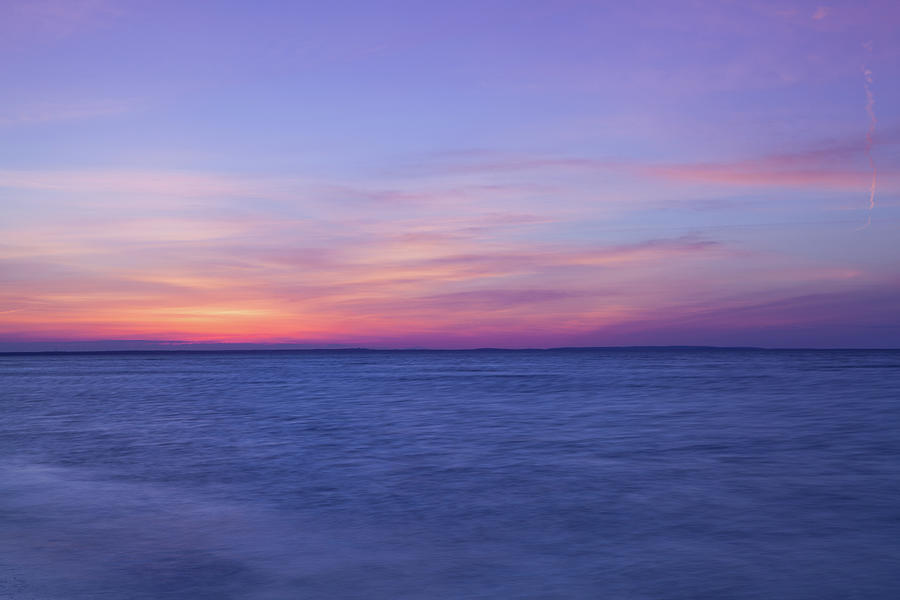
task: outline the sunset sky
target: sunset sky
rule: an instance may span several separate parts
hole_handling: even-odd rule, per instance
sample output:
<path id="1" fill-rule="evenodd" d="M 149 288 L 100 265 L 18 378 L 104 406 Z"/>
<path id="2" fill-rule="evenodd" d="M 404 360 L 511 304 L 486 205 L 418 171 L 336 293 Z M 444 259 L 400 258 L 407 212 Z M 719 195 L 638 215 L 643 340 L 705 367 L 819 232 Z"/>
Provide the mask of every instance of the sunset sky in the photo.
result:
<path id="1" fill-rule="evenodd" d="M 564 0 L 360 1 L 4 0 L 0 10 L 0 349 L 192 347 L 185 342 L 431 348 L 673 345 L 900 348 L 900 4 L 895 0 L 821 2 L 752 0 L 619 2 Z"/>

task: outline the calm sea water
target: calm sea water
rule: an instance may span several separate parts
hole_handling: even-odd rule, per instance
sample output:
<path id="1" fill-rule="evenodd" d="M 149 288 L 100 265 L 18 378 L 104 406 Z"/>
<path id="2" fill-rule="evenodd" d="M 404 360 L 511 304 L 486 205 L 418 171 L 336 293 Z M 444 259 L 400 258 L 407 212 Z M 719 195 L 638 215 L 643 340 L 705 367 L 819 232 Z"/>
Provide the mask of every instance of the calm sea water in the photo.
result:
<path id="1" fill-rule="evenodd" d="M 0 355 L 0 598 L 21 600 L 174 599 L 196 600 L 399 599 L 894 599 L 900 597 L 900 351 L 583 350 L 562 351 L 199 353 Z"/>

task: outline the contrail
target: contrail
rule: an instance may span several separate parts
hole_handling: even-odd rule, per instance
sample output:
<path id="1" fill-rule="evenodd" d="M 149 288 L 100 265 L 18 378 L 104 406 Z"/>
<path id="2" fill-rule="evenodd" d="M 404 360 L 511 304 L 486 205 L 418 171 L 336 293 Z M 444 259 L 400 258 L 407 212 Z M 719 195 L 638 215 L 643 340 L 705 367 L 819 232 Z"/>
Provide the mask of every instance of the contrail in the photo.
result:
<path id="1" fill-rule="evenodd" d="M 866 153 L 870 166 L 872 174 L 869 192 L 869 200 L 867 222 L 862 228 L 868 227 L 871 223 L 871 213 L 875 206 L 875 197 L 877 181 L 877 170 L 872 153 L 873 137 L 877 121 L 874 110 L 874 96 L 871 88 L 873 81 L 873 75 L 871 70 L 863 64 L 864 86 L 866 97 L 866 109 L 869 119 L 869 126 L 866 133 Z M 871 55 L 872 47 L 871 40 L 863 45 Z"/>

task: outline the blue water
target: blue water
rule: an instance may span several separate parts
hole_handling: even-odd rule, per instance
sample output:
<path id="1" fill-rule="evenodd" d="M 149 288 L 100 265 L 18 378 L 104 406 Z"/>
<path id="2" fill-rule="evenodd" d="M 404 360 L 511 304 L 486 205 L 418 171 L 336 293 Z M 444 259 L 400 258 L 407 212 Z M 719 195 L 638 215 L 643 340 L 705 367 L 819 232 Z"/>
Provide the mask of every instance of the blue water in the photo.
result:
<path id="1" fill-rule="evenodd" d="M 20 600 L 171 599 L 199 600 L 396 599 L 894 599 L 900 597 L 900 351 L 586 350 L 570 351 L 191 353 L 4 355 L 0 363 L 0 598 Z"/>

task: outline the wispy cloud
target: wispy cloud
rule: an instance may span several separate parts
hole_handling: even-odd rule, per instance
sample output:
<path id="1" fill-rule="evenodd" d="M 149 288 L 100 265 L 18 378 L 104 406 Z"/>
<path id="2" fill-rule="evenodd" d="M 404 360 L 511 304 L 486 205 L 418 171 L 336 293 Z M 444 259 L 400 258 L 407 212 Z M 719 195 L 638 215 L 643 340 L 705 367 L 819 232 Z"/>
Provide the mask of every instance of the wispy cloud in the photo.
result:
<path id="1" fill-rule="evenodd" d="M 812 14 L 811 19 L 816 21 L 824 19 L 831 13 L 831 7 L 821 5 L 816 7 Z"/>
<path id="2" fill-rule="evenodd" d="M 775 153 L 756 158 L 726 162 L 694 163 L 644 166 L 645 173 L 653 176 L 676 180 L 704 182 L 740 186 L 803 187 L 825 189 L 858 190 L 868 188 L 869 170 L 864 162 L 870 147 L 859 142 L 828 143 L 799 152 L 785 153 Z M 878 141 L 884 146 L 895 145 L 900 139 L 895 129 Z M 898 172 L 897 168 L 886 171 L 889 177 L 896 178 Z M 870 135 L 867 144 L 873 143 Z"/>
<path id="3" fill-rule="evenodd" d="M 39 124 L 60 121 L 70 121 L 120 115 L 133 111 L 141 105 L 137 102 L 132 100 L 100 100 L 98 101 L 76 101 L 64 103 L 58 102 L 39 102 L 22 106 L 14 106 L 0 107 L 0 126 Z"/>
<path id="4" fill-rule="evenodd" d="M 461 160 L 459 155 L 448 156 L 449 160 L 431 164 L 427 169 L 454 174 L 472 174 L 541 173 L 557 171 L 570 171 L 643 178 L 740 186 L 798 187 L 826 189 L 859 189 L 869 174 L 864 163 L 866 146 L 857 139 L 838 142 L 830 141 L 792 152 L 775 152 L 755 157 L 725 161 L 691 162 L 672 162 L 576 157 L 529 156 L 525 155 L 478 153 L 462 156 L 467 160 Z M 877 141 L 881 146 L 893 146 L 900 142 L 900 129 L 882 134 Z M 898 172 L 895 168 L 890 174 L 896 176 Z"/>
<path id="5" fill-rule="evenodd" d="M 106 0 L 8 0 L 2 4 L 0 23 L 0 31 L 7 33 L 6 40 L 32 44 L 58 40 L 85 31 L 111 23 L 123 14 L 125 3 Z"/>
<path id="6" fill-rule="evenodd" d="M 232 177 L 185 172 L 132 170 L 1 170 L 0 175 L 0 187 L 23 189 L 56 190 L 77 193 L 149 194 L 165 196 L 188 196 L 231 195 L 251 192 L 254 188 L 246 182 Z"/>

